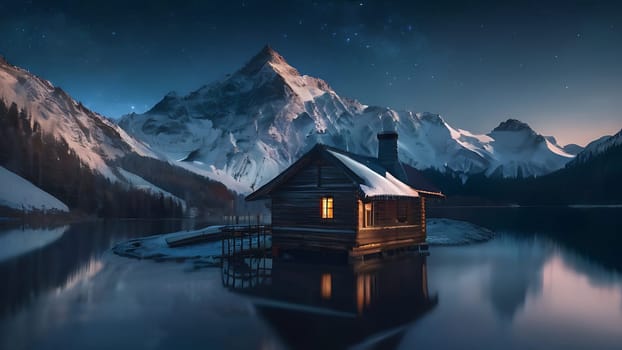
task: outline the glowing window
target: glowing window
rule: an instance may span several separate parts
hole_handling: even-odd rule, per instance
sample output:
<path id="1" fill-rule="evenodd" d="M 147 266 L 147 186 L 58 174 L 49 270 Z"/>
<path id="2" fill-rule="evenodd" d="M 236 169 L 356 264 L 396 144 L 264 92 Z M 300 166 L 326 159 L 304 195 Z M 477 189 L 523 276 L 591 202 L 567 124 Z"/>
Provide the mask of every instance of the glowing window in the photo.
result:
<path id="1" fill-rule="evenodd" d="M 373 225 L 373 221 L 372 223 L 373 218 L 372 213 L 372 203 L 365 203 L 364 206 L 364 213 L 365 211 L 364 220 L 364 227 L 372 227 Z"/>
<path id="2" fill-rule="evenodd" d="M 333 197 L 322 197 L 321 202 L 321 217 L 324 219 L 332 219 L 333 217 Z"/>

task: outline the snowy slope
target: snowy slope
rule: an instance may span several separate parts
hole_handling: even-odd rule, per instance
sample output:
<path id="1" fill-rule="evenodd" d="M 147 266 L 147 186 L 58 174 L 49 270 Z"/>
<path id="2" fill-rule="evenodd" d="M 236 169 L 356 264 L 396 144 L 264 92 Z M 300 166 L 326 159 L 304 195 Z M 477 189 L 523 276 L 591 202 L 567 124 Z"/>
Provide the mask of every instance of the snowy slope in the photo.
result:
<path id="1" fill-rule="evenodd" d="M 184 167 L 217 180 L 238 192 L 247 193 L 268 181 L 318 142 L 361 154 L 375 156 L 377 147 L 376 133 L 382 130 L 382 119 L 391 118 L 399 135 L 398 145 L 401 160 L 419 169 L 431 168 L 455 171 L 465 176 L 482 172 L 490 176 L 519 176 L 542 175 L 563 167 L 573 156 L 562 149 L 553 138 L 540 136 L 524 124 L 514 120 L 508 120 L 487 135 L 479 135 L 450 126 L 438 115 L 366 106 L 354 100 L 341 97 L 323 80 L 301 74 L 270 47 L 265 47 L 241 69 L 224 79 L 202 87 L 186 96 L 170 93 L 146 113 L 125 115 L 119 123 L 129 134 L 151 146 L 155 151 Z"/>
<path id="2" fill-rule="evenodd" d="M 3 167 L 0 167 L 0 206 L 5 206 L 16 209 L 29 211 L 36 210 L 55 210 L 63 212 L 68 212 L 69 210 L 67 206 L 55 197 L 37 187 L 28 181 Z"/>
<path id="3" fill-rule="evenodd" d="M 588 144 L 576 157 L 569 165 L 583 163 L 595 156 L 602 153 L 611 148 L 617 146 L 622 145 L 622 130 L 612 136 L 604 136 Z"/>
<path id="4" fill-rule="evenodd" d="M 185 201 L 169 192 L 164 190 L 141 177 L 128 171 L 121 168 L 117 168 L 120 174 L 123 178 L 131 187 L 143 190 L 157 195 L 162 194 L 164 197 L 172 199 L 180 204 L 185 211 L 186 205 Z"/>
<path id="5" fill-rule="evenodd" d="M 0 58 L 0 98 L 8 105 L 15 103 L 19 109 L 25 109 L 32 117 L 32 123 L 36 122 L 40 125 L 43 132 L 52 135 L 58 140 L 64 140 L 68 145 L 88 167 L 115 181 L 116 177 L 111 170 L 109 162 L 114 159 L 130 152 L 135 152 L 143 156 L 158 157 L 144 145 L 130 136 L 113 122 L 87 109 L 67 95 L 62 89 L 53 86 L 50 82 L 12 65 Z"/>
<path id="6" fill-rule="evenodd" d="M 521 175 L 543 175 L 557 169 L 561 168 L 574 157 L 567 153 L 550 139 L 537 134 L 526 124 L 514 119 L 510 119 L 502 123 L 489 134 L 492 140 L 489 144 L 493 152 L 497 156 L 487 170 L 487 176 L 499 171 L 505 177 L 515 177 Z"/>

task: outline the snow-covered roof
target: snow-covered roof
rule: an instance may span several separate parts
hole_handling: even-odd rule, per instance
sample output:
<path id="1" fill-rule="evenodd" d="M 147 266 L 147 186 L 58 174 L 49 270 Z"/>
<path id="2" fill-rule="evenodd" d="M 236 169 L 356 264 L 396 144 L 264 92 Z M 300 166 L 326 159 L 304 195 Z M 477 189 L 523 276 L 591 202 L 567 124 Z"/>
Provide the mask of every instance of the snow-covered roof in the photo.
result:
<path id="1" fill-rule="evenodd" d="M 419 193 L 409 186 L 396 178 L 388 172 L 385 172 L 384 176 L 371 169 L 367 166 L 351 158 L 346 155 L 332 150 L 328 150 L 329 153 L 334 156 L 350 170 L 365 182 L 359 185 L 361 190 L 367 197 L 390 196 L 419 197 Z"/>
<path id="2" fill-rule="evenodd" d="M 321 144 L 317 144 L 316 146 L 270 181 L 245 198 L 250 201 L 269 198 L 271 193 L 278 188 L 310 163 L 318 159 L 323 159 L 332 163 L 337 163 L 357 185 L 361 195 L 367 198 L 376 197 L 409 197 L 414 198 L 422 196 L 429 197 L 445 197 L 442 193 L 432 185 L 428 183 L 416 169 L 408 166 L 404 167 L 405 174 L 403 179 L 380 163 L 377 158 L 358 155 L 342 150 Z"/>

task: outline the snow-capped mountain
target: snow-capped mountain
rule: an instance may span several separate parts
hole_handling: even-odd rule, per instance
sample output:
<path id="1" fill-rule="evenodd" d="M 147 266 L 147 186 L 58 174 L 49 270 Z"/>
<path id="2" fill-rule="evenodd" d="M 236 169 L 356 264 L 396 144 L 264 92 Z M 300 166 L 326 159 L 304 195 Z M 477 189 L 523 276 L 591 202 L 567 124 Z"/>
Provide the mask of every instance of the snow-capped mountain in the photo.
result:
<path id="1" fill-rule="evenodd" d="M 11 65 L 0 57 L 0 151 L 0 164 L 45 191 L 60 199 L 71 208 L 104 216 L 118 216 L 181 215 L 179 211 L 196 207 L 213 212 L 215 208 L 226 208 L 233 197 L 222 184 L 215 183 L 204 177 L 169 164 L 167 158 L 158 154 L 141 142 L 129 135 L 115 123 L 100 115 L 89 110 L 73 99 L 61 89 L 21 68 Z M 193 190 L 195 188 L 209 189 L 211 197 Z"/>
<path id="2" fill-rule="evenodd" d="M 622 145 L 622 129 L 619 132 L 611 136 L 607 135 L 600 138 L 588 144 L 568 165 L 569 166 L 584 163 L 593 157 L 602 153 L 614 147 Z"/>
<path id="3" fill-rule="evenodd" d="M 145 114 L 132 114 L 124 116 L 119 123 L 128 133 L 147 144 L 154 150 L 184 167 L 217 180 L 242 193 L 246 193 L 268 181 L 318 142 L 366 155 L 376 156 L 377 143 L 376 134 L 383 129 L 382 119 L 392 118 L 399 136 L 398 144 L 401 160 L 420 169 L 432 168 L 457 172 L 464 176 L 483 172 L 488 175 L 515 176 L 542 175 L 563 167 L 573 156 L 562 149 L 551 137 L 547 138 L 537 134 L 527 125 L 516 120 L 507 120 L 487 135 L 477 135 L 465 130 L 454 128 L 436 114 L 401 111 L 364 105 L 355 100 L 341 97 L 323 80 L 301 74 L 271 48 L 266 46 L 241 69 L 222 80 L 202 87 L 186 96 L 170 93 Z"/>
<path id="4" fill-rule="evenodd" d="M 109 164 L 112 160 L 131 152 L 135 152 L 143 156 L 156 157 L 154 153 L 111 121 L 89 110 L 73 99 L 60 88 L 54 86 L 48 81 L 40 78 L 23 69 L 10 64 L 0 57 L 0 98 L 7 106 L 15 102 L 17 108 L 26 110 L 31 116 L 31 123 L 37 123 L 44 134 L 53 135 L 57 140 L 65 142 L 71 150 L 73 150 L 83 163 L 93 170 L 114 181 L 119 179 Z"/>

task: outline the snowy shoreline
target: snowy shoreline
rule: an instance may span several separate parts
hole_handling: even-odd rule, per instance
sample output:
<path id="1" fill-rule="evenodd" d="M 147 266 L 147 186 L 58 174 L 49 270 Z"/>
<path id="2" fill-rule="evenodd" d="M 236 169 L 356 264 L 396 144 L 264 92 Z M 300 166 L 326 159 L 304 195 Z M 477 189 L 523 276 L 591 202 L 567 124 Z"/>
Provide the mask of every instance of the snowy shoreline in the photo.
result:
<path id="1" fill-rule="evenodd" d="M 221 244 L 219 240 L 215 241 L 211 241 L 176 247 L 169 247 L 167 240 L 173 239 L 195 234 L 219 234 L 221 226 L 210 226 L 199 230 L 189 231 L 183 231 L 137 238 L 115 244 L 111 249 L 113 253 L 125 257 L 137 259 L 151 259 L 157 261 L 182 261 L 191 260 L 196 267 L 219 266 L 218 262 L 218 258 L 221 252 Z"/>
<path id="2" fill-rule="evenodd" d="M 111 249 L 117 255 L 130 258 L 141 259 L 150 259 L 158 261 L 178 261 L 191 260 L 196 264 L 207 266 L 217 265 L 221 252 L 221 243 L 218 239 L 222 226 L 211 226 L 193 231 L 182 231 L 133 239 L 118 243 Z M 464 245 L 491 240 L 495 232 L 468 222 L 441 218 L 432 218 L 427 220 L 427 243 L 433 246 L 452 245 Z M 176 247 L 170 247 L 167 242 L 195 235 L 214 236 L 214 240 Z"/>

